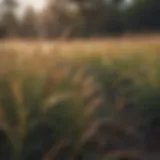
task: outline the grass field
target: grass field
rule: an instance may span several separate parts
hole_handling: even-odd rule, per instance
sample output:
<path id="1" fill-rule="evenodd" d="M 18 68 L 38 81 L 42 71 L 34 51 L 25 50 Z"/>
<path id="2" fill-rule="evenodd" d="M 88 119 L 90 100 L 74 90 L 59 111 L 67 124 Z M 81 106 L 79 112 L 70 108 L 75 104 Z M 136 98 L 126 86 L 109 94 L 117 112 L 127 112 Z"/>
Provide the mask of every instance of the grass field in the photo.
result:
<path id="1" fill-rule="evenodd" d="M 31 40 L 26 41 L 16 40 L 1 40 L 0 45 L 0 68 L 1 72 L 4 72 L 5 68 L 10 68 L 14 69 L 17 65 L 18 69 L 21 65 L 25 64 L 24 67 L 31 67 L 33 64 L 33 68 L 37 66 L 37 72 L 52 63 L 52 59 L 60 58 L 64 58 L 69 60 L 80 57 L 88 57 L 101 56 L 112 59 L 119 58 L 123 58 L 128 57 L 134 55 L 143 55 L 145 58 L 148 57 L 152 59 L 154 56 L 160 53 L 160 36 L 153 36 L 134 36 L 122 38 L 98 39 L 83 40 L 65 41 L 64 40 L 54 42 L 41 40 L 37 41 Z"/>
<path id="2" fill-rule="evenodd" d="M 129 53 L 144 53 L 155 52 L 159 52 L 160 48 L 160 36 L 158 35 L 156 36 L 135 36 L 120 38 L 92 39 L 82 40 L 84 39 L 72 40 L 60 40 L 55 42 L 50 41 L 38 40 L 40 41 L 28 40 L 29 41 L 12 40 L 8 41 L 8 40 L 1 41 L 0 46 L 0 47 L 12 49 L 17 50 L 24 52 L 26 51 L 30 53 L 38 50 L 41 52 L 47 52 L 45 53 L 51 52 L 55 50 L 60 53 L 68 56 L 71 54 L 78 54 L 76 53 L 85 54 L 95 54 L 93 53 L 105 54 L 109 56 L 119 56 L 116 54 L 121 54 L 121 55 Z"/>
<path id="3" fill-rule="evenodd" d="M 127 158 L 129 153 L 133 153 L 135 157 L 145 156 L 152 151 L 148 150 L 146 154 L 147 145 L 145 137 L 146 131 L 152 128 L 151 123 L 155 120 L 159 125 L 160 107 L 160 66 L 159 62 L 160 58 L 160 35 L 154 36 L 135 36 L 120 38 L 80 40 L 58 41 L 54 42 L 41 40 L 37 41 L 31 40 L 0 40 L 0 123 L 4 125 L 4 130 L 9 138 L 12 147 L 5 150 L 2 155 L 3 159 L 10 155 L 10 159 L 21 160 L 38 160 L 42 158 L 45 160 L 61 159 L 70 160 L 77 160 L 80 155 L 83 160 L 99 160 L 108 160 L 106 155 L 120 157 L 122 152 Z M 123 147 L 118 147 L 118 151 L 112 147 L 117 147 L 121 143 L 127 147 L 127 153 Z M 106 148 L 110 148 L 110 144 L 112 148 L 109 152 Z M 5 147 L 9 145 L 4 143 Z"/>

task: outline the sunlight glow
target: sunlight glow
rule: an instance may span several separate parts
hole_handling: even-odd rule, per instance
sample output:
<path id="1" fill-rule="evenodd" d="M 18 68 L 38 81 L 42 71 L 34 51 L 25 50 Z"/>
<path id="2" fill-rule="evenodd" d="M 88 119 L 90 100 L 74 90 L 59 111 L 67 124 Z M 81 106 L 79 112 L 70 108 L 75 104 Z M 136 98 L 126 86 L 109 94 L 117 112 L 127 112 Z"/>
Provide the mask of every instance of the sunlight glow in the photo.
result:
<path id="1" fill-rule="evenodd" d="M 26 8 L 28 6 L 32 6 L 34 9 L 39 10 L 43 9 L 43 8 L 45 4 L 45 0 L 18 0 L 18 1 L 20 5 L 20 9 L 22 10 Z"/>

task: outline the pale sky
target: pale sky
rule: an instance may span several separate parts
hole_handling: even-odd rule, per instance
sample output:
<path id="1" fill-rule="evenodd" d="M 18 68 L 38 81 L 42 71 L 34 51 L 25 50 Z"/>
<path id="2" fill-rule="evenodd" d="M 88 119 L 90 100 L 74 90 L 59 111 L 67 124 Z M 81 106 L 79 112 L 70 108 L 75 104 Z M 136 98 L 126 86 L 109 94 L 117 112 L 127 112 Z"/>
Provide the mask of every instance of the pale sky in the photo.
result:
<path id="1" fill-rule="evenodd" d="M 38 11 L 42 10 L 45 5 L 45 1 L 47 0 L 17 0 L 20 6 L 19 7 L 18 14 L 21 15 L 21 14 L 27 6 L 31 6 Z M 133 0 L 127 0 L 126 1 L 130 2 Z M 0 0 L 1 3 L 2 0 Z"/>
<path id="2" fill-rule="evenodd" d="M 32 6 L 37 10 L 41 10 L 43 7 L 45 3 L 45 0 L 18 0 L 19 3 L 21 7 L 21 10 L 23 7 L 23 9 L 28 6 Z"/>
<path id="3" fill-rule="evenodd" d="M 45 0 L 17 0 L 20 4 L 22 8 L 24 8 L 29 5 L 29 6 L 33 6 L 36 10 L 41 10 L 45 4 Z M 133 0 L 127 0 L 126 1 L 130 2 Z"/>

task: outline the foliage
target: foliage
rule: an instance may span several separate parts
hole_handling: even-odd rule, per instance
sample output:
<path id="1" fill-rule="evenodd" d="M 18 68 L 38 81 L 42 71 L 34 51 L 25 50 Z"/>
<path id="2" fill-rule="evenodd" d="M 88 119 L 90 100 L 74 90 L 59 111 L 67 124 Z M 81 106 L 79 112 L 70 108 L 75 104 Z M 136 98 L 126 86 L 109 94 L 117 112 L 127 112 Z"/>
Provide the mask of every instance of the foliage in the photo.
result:
<path id="1" fill-rule="evenodd" d="M 21 23 L 20 28 L 21 28 L 20 33 L 22 34 L 19 34 L 23 37 L 36 37 L 38 33 L 38 25 L 35 23 L 39 22 L 35 19 L 37 19 L 37 17 L 34 11 L 30 6 L 26 11 Z"/>
<path id="2" fill-rule="evenodd" d="M 113 152 L 113 155 L 123 156 L 115 151 L 126 151 L 127 156 L 130 152 L 127 150 L 133 150 L 144 151 L 148 146 L 143 146 L 147 133 L 153 129 L 155 125 L 159 127 L 159 122 L 158 118 L 160 113 L 159 106 L 159 75 L 160 71 L 158 57 L 153 58 L 153 60 L 138 56 L 120 59 L 108 59 L 103 56 L 93 56 L 85 57 L 85 56 L 80 59 L 68 60 L 61 58 L 56 60 L 49 58 L 53 65 L 45 68 L 45 74 L 38 69 L 35 73 L 25 71 L 25 75 L 22 68 L 35 66 L 37 62 L 34 60 L 34 65 L 22 63 L 21 70 L 16 69 L 10 70 L 6 76 L 1 76 L 0 83 L 0 120 L 2 127 L 0 132 L 2 136 L 5 131 L 6 142 L 2 143 L 6 149 L 3 153 L 3 147 L 0 146 L 0 156 L 14 155 L 7 159 L 37 160 L 42 159 L 81 159 L 98 159 L 111 158 L 109 153 Z M 136 152 L 133 156 L 139 156 Z"/>
<path id="3" fill-rule="evenodd" d="M 16 1 L 12 0 L 3 0 L 0 5 L 1 5 L 0 7 L 2 11 L 0 12 L 2 12 L 0 23 L 0 37 L 14 37 L 18 34 L 17 30 L 18 32 L 18 21 L 15 14 L 15 10 L 17 6 L 18 5 Z"/>
<path id="4" fill-rule="evenodd" d="M 129 7 L 127 12 L 125 13 L 128 13 L 128 23 L 130 29 L 140 31 L 155 30 L 159 30 L 159 26 L 160 26 L 158 19 L 160 14 L 160 5 L 159 1 L 153 0 L 134 0 L 133 5 L 130 7 Z"/>
<path id="5" fill-rule="evenodd" d="M 23 37 L 52 38 L 59 38 L 86 37 L 95 37 L 114 36 L 114 35 L 118 36 L 122 35 L 126 33 L 138 32 L 138 33 L 159 31 L 160 27 L 159 21 L 160 11 L 160 5 L 159 1 L 155 0 L 130 0 L 132 1 L 124 0 L 48 0 L 42 11 L 37 13 L 30 7 L 26 9 L 25 14 L 21 16 L 20 15 L 16 16 L 18 9 L 18 5 L 15 0 L 3 0 L 1 4 L 0 19 L 0 37 Z"/>

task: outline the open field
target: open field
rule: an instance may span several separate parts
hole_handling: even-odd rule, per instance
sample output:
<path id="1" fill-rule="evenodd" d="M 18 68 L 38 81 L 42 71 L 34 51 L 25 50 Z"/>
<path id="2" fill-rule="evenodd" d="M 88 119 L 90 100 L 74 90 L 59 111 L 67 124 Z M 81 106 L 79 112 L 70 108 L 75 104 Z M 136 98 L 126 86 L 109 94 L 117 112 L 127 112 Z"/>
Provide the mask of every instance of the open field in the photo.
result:
<path id="1" fill-rule="evenodd" d="M 33 53 L 37 51 L 42 52 L 46 52 L 46 53 L 55 51 L 55 55 L 56 54 L 60 53 L 66 56 L 72 55 L 83 54 L 95 54 L 93 53 L 105 54 L 110 57 L 114 57 L 118 56 L 118 57 L 124 54 L 139 53 L 143 53 L 160 52 L 160 35 L 156 35 L 158 36 L 134 36 L 121 38 L 91 39 L 85 40 L 81 39 L 77 40 L 61 40 L 53 42 L 51 41 L 46 41 L 42 40 L 36 41 L 32 40 L 24 41 L 17 40 L 13 40 L 7 41 L 9 40 L 0 41 L 0 49 L 3 48 L 12 49 L 17 51 L 18 52 L 22 52 L 21 54 L 25 53 L 26 52 L 33 52 Z"/>
<path id="2" fill-rule="evenodd" d="M 150 156 L 150 160 L 154 159 L 155 156 L 159 156 L 160 140 L 159 136 L 155 137 L 156 128 L 160 127 L 160 50 L 160 36 L 144 36 L 142 37 L 132 37 L 112 39 L 99 39 L 67 41 L 62 40 L 54 42 L 44 41 L 35 41 L 5 40 L 0 42 L 0 125 L 1 123 L 0 134 L 3 130 L 9 140 L 0 144 L 0 158 L 10 160 L 51 160 L 55 159 L 74 160 L 103 160 L 125 158 L 137 158 L 144 160 Z M 1 152 L 3 147 L 6 147 L 5 151 Z"/>
<path id="3" fill-rule="evenodd" d="M 69 60 L 76 59 L 80 59 L 92 57 L 103 57 L 111 59 L 126 58 L 132 56 L 144 56 L 145 59 L 147 59 L 147 56 L 151 63 L 151 59 L 155 59 L 155 55 L 156 56 L 160 54 L 160 36 L 153 35 L 149 36 L 133 36 L 121 38 L 96 39 L 80 40 L 61 40 L 53 42 L 51 41 L 47 41 L 41 40 L 37 41 L 31 40 L 6 40 L 0 41 L 0 73 L 2 74 L 8 70 L 16 69 L 21 70 L 26 69 L 32 72 L 45 72 L 46 68 L 52 66 L 53 62 L 58 58 L 59 59 L 63 58 Z"/>

